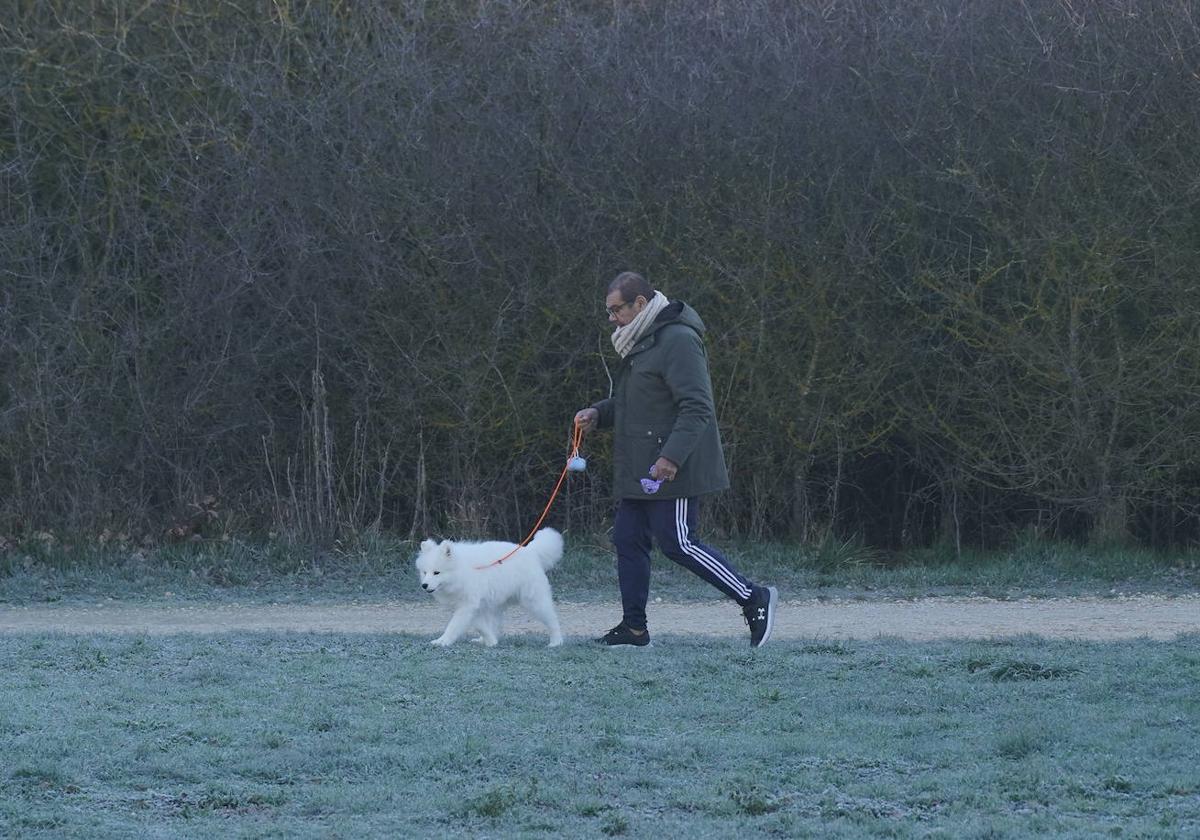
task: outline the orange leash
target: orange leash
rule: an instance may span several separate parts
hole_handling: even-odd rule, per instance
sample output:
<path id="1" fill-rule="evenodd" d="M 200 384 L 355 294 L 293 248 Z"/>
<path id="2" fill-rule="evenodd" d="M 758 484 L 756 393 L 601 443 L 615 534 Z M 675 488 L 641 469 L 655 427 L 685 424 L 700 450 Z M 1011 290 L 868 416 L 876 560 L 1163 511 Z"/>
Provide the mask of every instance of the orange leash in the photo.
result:
<path id="1" fill-rule="evenodd" d="M 499 565 L 529 543 L 544 521 L 564 482 L 572 459 L 578 456 L 579 450 L 583 435 L 582 426 L 576 423 L 573 430 L 571 450 L 562 471 L 546 505 L 537 521 L 525 539 L 504 556 L 491 563 L 475 567 L 479 569 L 485 569 L 495 565 Z"/>

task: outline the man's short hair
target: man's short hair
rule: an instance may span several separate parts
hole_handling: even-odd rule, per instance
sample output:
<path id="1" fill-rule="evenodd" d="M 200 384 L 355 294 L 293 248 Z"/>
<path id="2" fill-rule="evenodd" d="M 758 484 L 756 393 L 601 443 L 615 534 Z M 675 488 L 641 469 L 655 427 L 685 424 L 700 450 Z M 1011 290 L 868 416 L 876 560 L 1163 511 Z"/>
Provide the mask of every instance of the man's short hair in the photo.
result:
<path id="1" fill-rule="evenodd" d="M 642 275 L 629 271 L 618 274 L 609 284 L 608 293 L 619 291 L 624 302 L 633 302 L 640 295 L 648 301 L 654 296 L 655 292 L 652 286 Z"/>

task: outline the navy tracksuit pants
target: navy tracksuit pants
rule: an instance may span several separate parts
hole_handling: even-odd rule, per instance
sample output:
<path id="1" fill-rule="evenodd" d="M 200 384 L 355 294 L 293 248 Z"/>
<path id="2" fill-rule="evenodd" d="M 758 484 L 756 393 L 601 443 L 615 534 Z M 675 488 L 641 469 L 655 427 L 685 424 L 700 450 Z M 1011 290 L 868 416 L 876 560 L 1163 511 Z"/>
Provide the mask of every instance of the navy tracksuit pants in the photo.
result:
<path id="1" fill-rule="evenodd" d="M 720 552 L 695 540 L 692 535 L 696 524 L 699 504 L 696 498 L 675 499 L 621 499 L 616 510 L 612 540 L 616 549 L 619 586 L 622 598 L 624 623 L 635 630 L 645 629 L 650 575 L 650 555 L 653 542 L 670 559 L 702 578 L 743 606 L 749 601 L 754 585 L 737 571 Z"/>

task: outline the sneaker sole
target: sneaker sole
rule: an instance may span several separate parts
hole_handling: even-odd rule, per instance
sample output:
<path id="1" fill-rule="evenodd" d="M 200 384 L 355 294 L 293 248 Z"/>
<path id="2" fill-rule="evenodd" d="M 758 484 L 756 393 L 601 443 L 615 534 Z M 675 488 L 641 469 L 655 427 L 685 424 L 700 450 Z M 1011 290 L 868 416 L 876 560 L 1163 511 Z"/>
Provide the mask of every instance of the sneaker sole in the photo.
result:
<path id="1" fill-rule="evenodd" d="M 769 597 L 767 612 L 767 626 L 763 636 L 759 642 L 755 647 L 759 648 L 766 644 L 770 638 L 772 634 L 778 597 L 778 591 L 774 586 L 768 587 Z"/>
<path id="2" fill-rule="evenodd" d="M 640 645 L 632 643 L 608 644 L 600 640 L 595 640 L 595 644 L 605 648 L 635 648 L 648 647 L 653 645 L 653 641 L 649 640 L 644 644 Z"/>

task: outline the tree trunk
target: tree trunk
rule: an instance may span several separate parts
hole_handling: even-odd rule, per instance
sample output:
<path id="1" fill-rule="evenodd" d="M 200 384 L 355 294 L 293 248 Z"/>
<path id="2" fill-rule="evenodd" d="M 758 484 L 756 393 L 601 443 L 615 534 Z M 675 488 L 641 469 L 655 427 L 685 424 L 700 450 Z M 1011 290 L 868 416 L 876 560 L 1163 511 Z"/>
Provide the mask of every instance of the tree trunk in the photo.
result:
<path id="1" fill-rule="evenodd" d="M 1128 524 L 1128 501 L 1124 495 L 1115 491 L 1110 487 L 1106 486 L 1101 489 L 1095 511 L 1089 541 L 1093 546 L 1110 545 L 1123 545 L 1128 543 L 1130 535 Z"/>

